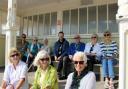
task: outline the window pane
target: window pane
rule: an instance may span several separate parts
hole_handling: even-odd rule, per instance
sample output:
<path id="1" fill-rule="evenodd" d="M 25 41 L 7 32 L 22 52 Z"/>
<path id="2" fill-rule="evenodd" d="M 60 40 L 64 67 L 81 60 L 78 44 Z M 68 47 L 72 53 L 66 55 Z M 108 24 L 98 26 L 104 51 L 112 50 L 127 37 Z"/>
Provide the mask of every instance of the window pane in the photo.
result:
<path id="1" fill-rule="evenodd" d="M 79 30 L 80 32 L 78 33 L 82 34 L 86 34 L 87 32 L 87 8 L 80 8 L 79 13 Z"/>
<path id="2" fill-rule="evenodd" d="M 101 33 L 102 33 L 107 30 L 107 6 L 105 5 L 103 6 L 98 6 L 98 32 Z"/>
<path id="3" fill-rule="evenodd" d="M 70 34 L 69 25 L 69 11 L 64 11 L 63 14 L 63 32 L 66 34 Z"/>
<path id="4" fill-rule="evenodd" d="M 50 25 L 50 14 L 48 13 L 49 14 L 45 14 L 45 18 L 44 29 L 44 35 L 47 35 L 45 36 L 49 35 Z"/>
<path id="5" fill-rule="evenodd" d="M 39 27 L 39 36 L 40 36 L 44 35 L 44 31 L 43 33 L 44 29 L 43 23 L 44 19 L 43 15 L 39 15 L 39 25 L 38 23 Z"/>
<path id="6" fill-rule="evenodd" d="M 38 35 L 38 30 L 37 19 L 37 15 L 33 16 L 33 35 L 36 36 Z"/>
<path id="7" fill-rule="evenodd" d="M 78 33 L 78 9 L 73 9 L 75 10 L 71 10 L 71 25 L 70 23 L 71 27 L 70 25 L 71 29 L 71 34 L 75 34 Z"/>
<path id="8" fill-rule="evenodd" d="M 109 6 L 109 24 L 108 22 L 109 26 L 109 30 L 112 32 L 118 33 L 118 24 L 116 22 L 116 16 L 118 8 L 117 4 L 112 4 L 110 5 Z"/>
<path id="9" fill-rule="evenodd" d="M 55 35 L 57 30 L 57 13 L 55 12 L 53 13 L 51 13 L 51 33 L 50 31 L 51 35 Z"/>
<path id="10" fill-rule="evenodd" d="M 28 19 L 28 36 L 32 36 L 32 24 L 33 26 L 32 21 L 32 16 L 29 16 Z"/>
<path id="11" fill-rule="evenodd" d="M 88 32 L 89 34 L 96 33 L 96 7 L 89 7 L 88 10 L 89 10 L 88 15 Z"/>
<path id="12" fill-rule="evenodd" d="M 27 17 L 24 17 L 23 20 L 23 33 L 28 34 L 27 31 Z"/>

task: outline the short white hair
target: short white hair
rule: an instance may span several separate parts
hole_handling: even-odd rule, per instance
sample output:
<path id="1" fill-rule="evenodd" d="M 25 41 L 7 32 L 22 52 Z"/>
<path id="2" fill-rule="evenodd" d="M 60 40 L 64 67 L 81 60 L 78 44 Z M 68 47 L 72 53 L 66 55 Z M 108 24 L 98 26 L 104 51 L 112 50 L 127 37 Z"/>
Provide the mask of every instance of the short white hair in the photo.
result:
<path id="1" fill-rule="evenodd" d="M 73 57 L 74 62 L 76 57 L 80 57 L 81 60 L 84 61 L 85 65 L 87 62 L 87 57 L 84 52 L 79 52 L 81 51 L 77 52 L 76 52 Z"/>
<path id="2" fill-rule="evenodd" d="M 39 66 L 39 61 L 40 59 L 48 57 L 49 59 L 49 65 L 51 63 L 51 59 L 48 52 L 44 50 L 42 50 L 38 52 L 36 57 L 35 58 L 33 63 L 35 66 Z"/>

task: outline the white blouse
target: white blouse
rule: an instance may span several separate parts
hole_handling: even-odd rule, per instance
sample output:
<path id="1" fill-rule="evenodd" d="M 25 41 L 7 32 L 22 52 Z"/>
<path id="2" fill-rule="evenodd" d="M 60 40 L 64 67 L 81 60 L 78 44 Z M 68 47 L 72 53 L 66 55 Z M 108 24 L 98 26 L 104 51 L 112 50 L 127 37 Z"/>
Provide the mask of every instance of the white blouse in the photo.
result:
<path id="1" fill-rule="evenodd" d="M 92 71 L 89 72 L 81 79 L 79 88 L 77 89 L 96 89 L 96 78 L 94 72 L 90 72 Z M 73 73 L 70 73 L 67 79 L 66 86 L 65 84 L 65 89 L 70 89 L 72 83 Z"/>
<path id="2" fill-rule="evenodd" d="M 17 84 L 20 79 L 25 78 L 25 81 L 22 87 L 22 88 L 19 89 L 28 89 L 28 84 L 27 73 L 27 69 L 28 69 L 26 64 L 24 62 L 20 61 L 19 61 L 18 65 L 17 65 L 15 70 L 13 64 L 9 64 L 5 69 L 3 80 L 7 82 L 7 85 L 10 84 L 14 85 L 14 89 L 15 89 L 15 88 Z"/>
<path id="3" fill-rule="evenodd" d="M 97 56 L 101 56 L 101 48 L 99 44 L 100 43 L 96 43 L 93 48 L 93 49 L 91 53 L 96 53 Z M 87 43 L 85 47 L 84 53 L 85 52 L 86 53 L 89 53 L 92 46 L 92 44 L 91 43 Z"/>

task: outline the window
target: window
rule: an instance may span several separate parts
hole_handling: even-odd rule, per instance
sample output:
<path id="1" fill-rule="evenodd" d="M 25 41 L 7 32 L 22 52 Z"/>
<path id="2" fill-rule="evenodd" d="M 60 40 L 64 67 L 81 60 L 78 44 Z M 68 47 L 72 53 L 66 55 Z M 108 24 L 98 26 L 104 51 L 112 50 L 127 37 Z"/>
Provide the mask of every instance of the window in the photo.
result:
<path id="1" fill-rule="evenodd" d="M 32 36 L 32 28 L 33 27 L 32 20 L 32 16 L 28 16 L 28 36 Z"/>
<path id="2" fill-rule="evenodd" d="M 102 33 L 107 30 L 107 5 L 103 5 L 105 6 L 98 6 L 98 32 L 101 33 Z"/>
<path id="3" fill-rule="evenodd" d="M 66 36 L 67 35 L 73 35 L 77 33 L 82 34 L 88 34 L 99 33 L 103 33 L 104 31 L 109 30 L 113 33 L 117 33 L 118 31 L 118 26 L 116 22 L 116 18 L 117 8 L 118 10 L 117 4 L 108 4 L 110 5 L 106 5 L 92 6 L 79 8 L 68 10 L 64 10 L 63 13 L 63 18 L 62 29 Z M 56 35 L 57 31 L 57 12 L 53 12 L 49 13 L 37 15 L 25 17 L 23 19 L 23 33 L 27 33 L 30 36 L 39 36 Z"/>
<path id="4" fill-rule="evenodd" d="M 45 18 L 44 29 L 44 35 L 49 35 L 50 29 L 50 13 L 46 13 L 48 14 L 45 14 Z"/>
<path id="5" fill-rule="evenodd" d="M 44 15 L 40 14 L 42 15 L 39 15 L 39 24 L 38 22 L 39 30 L 39 36 L 45 35 L 44 34 L 44 24 L 43 26 L 44 22 Z"/>
<path id="6" fill-rule="evenodd" d="M 75 34 L 78 33 L 78 9 L 73 9 L 75 10 L 71 10 L 71 22 L 70 26 L 71 32 L 70 30 L 71 34 Z"/>
<path id="7" fill-rule="evenodd" d="M 68 35 L 69 33 L 70 35 L 69 22 L 69 9 L 68 11 L 64 11 L 63 14 L 63 32 Z"/>
<path id="8" fill-rule="evenodd" d="M 88 10 L 88 32 L 89 34 L 96 33 L 96 7 L 94 5 L 93 7 L 89 7 Z"/>
<path id="9" fill-rule="evenodd" d="M 57 30 L 57 13 L 55 12 L 53 13 L 51 13 L 51 28 L 50 32 L 51 30 L 50 35 L 55 35 Z"/>
<path id="10" fill-rule="evenodd" d="M 27 17 L 24 17 L 23 20 L 23 33 L 28 34 L 27 29 L 28 31 L 27 27 L 28 25 L 27 21 Z"/>
<path id="11" fill-rule="evenodd" d="M 87 32 L 87 8 L 80 8 L 79 11 L 79 33 L 82 34 L 86 34 Z"/>
<path id="12" fill-rule="evenodd" d="M 118 7 L 117 4 L 112 4 L 108 6 L 109 8 L 108 7 L 109 11 L 109 22 L 108 20 L 109 30 L 113 33 L 117 33 L 118 31 L 118 24 L 116 22 L 116 16 Z"/>
<path id="13" fill-rule="evenodd" d="M 37 20 L 38 16 L 36 15 L 34 15 L 33 18 L 33 36 L 37 36 L 38 34 L 38 25 Z"/>

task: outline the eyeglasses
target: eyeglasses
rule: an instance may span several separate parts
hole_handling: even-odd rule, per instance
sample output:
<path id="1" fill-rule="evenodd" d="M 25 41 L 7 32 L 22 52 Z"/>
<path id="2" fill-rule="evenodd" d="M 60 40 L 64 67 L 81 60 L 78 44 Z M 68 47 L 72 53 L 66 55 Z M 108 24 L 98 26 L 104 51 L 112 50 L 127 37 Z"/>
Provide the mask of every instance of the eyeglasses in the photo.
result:
<path id="1" fill-rule="evenodd" d="M 25 38 L 27 37 L 23 37 L 21 38 Z"/>
<path id="2" fill-rule="evenodd" d="M 41 58 L 40 60 L 43 62 L 44 61 L 49 61 L 49 58 Z"/>
<path id="3" fill-rule="evenodd" d="M 91 39 L 98 38 L 96 37 L 91 37 Z"/>
<path id="4" fill-rule="evenodd" d="M 105 38 L 107 36 L 110 36 L 110 34 L 104 34 Z"/>
<path id="5" fill-rule="evenodd" d="M 84 61 L 74 61 L 74 64 L 79 64 L 77 63 L 81 64 L 84 64 Z"/>
<path id="6" fill-rule="evenodd" d="M 19 54 L 17 53 L 10 56 L 11 57 L 19 56 Z"/>
<path id="7" fill-rule="evenodd" d="M 34 40 L 32 41 L 36 41 L 38 40 Z"/>

